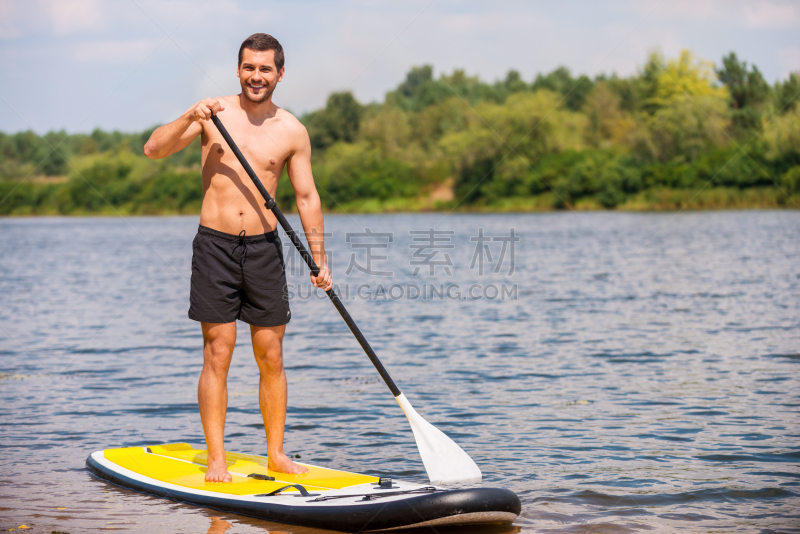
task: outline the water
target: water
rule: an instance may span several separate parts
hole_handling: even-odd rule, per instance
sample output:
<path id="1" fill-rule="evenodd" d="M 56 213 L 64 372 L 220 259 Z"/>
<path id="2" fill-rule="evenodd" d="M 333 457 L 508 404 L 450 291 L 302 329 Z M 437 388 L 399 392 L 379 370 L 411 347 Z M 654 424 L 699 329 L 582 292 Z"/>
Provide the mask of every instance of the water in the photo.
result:
<path id="1" fill-rule="evenodd" d="M 797 384 L 800 361 L 800 212 L 784 211 L 662 214 L 580 213 L 513 215 L 457 215 L 327 216 L 336 282 L 350 285 L 348 306 L 387 367 L 419 412 L 461 444 L 483 469 L 484 484 L 508 487 L 520 495 L 524 511 L 514 526 L 489 532 L 800 532 L 800 389 Z M 40 532 L 302 532 L 310 529 L 275 524 L 142 495 L 93 479 L 83 465 L 88 454 L 98 449 L 175 441 L 204 442 L 196 405 L 196 381 L 201 368 L 200 326 L 187 318 L 191 246 L 198 219 L 186 218 L 49 218 L 0 220 L 0 448 L 0 530 L 25 524 Z M 404 416 L 329 302 L 308 296 L 307 274 L 289 272 L 296 291 L 284 349 L 290 389 L 286 450 L 310 463 L 425 482 L 425 474 Z M 245 324 L 241 324 L 229 380 L 230 404 L 226 434 L 229 451 L 264 453 L 263 427 L 257 405 L 257 375 Z M 430 229 L 454 231 L 435 261 L 450 253 L 452 277 L 439 265 L 431 278 L 426 267 L 415 277 L 410 232 Z M 351 252 L 363 266 L 366 250 L 352 248 L 345 234 L 366 229 L 394 234 L 386 249 L 374 249 L 374 270 L 395 271 L 392 277 L 369 276 L 349 267 Z M 467 288 L 477 283 L 518 293 L 496 298 L 406 298 L 409 284 Z M 486 236 L 505 237 L 515 228 L 514 272 L 510 274 L 510 250 L 496 274 L 502 241 L 487 241 L 493 263 L 486 256 L 483 275 L 470 267 L 480 227 Z M 359 299 L 353 294 L 362 283 L 373 287 Z M 397 286 L 391 299 L 375 288 Z"/>

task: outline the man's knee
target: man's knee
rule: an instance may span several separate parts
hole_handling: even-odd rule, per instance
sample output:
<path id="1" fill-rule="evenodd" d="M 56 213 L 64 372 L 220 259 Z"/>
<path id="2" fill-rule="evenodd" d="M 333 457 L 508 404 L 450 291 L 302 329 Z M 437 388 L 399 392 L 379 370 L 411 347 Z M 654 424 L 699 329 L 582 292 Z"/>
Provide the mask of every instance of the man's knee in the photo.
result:
<path id="1" fill-rule="evenodd" d="M 254 355 L 262 374 L 267 373 L 279 373 L 283 371 L 282 347 L 282 342 L 285 330 L 285 325 L 277 327 L 251 327 L 251 337 L 253 344 Z"/>
<path id="2" fill-rule="evenodd" d="M 281 346 L 277 344 L 255 352 L 255 357 L 262 373 L 279 373 L 283 371 L 283 365 L 282 350 Z"/>
<path id="3" fill-rule="evenodd" d="M 234 329 L 228 328 L 222 329 L 214 328 L 212 329 L 204 328 L 204 368 L 215 373 L 227 373 L 230 364 L 235 343 L 235 325 Z"/>
<path id="4" fill-rule="evenodd" d="M 230 365 L 232 357 L 232 347 L 219 343 L 206 344 L 206 348 L 204 351 L 204 367 L 216 373 L 226 373 Z"/>

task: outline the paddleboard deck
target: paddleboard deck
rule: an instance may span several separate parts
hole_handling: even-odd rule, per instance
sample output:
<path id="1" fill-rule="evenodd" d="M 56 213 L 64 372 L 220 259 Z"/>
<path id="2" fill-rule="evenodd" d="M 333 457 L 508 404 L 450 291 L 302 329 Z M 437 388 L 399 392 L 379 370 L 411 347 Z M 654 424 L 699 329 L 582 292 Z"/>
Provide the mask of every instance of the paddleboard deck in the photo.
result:
<path id="1" fill-rule="evenodd" d="M 97 477 L 123 487 L 174 500 L 279 522 L 344 531 L 376 531 L 428 526 L 512 522 L 520 514 L 521 506 L 518 496 L 507 489 L 489 488 L 448 489 L 335 470 L 306 464 L 309 473 L 292 475 L 269 470 L 267 456 L 227 452 L 226 462 L 233 479 L 231 483 L 209 483 L 204 480 L 207 467 L 207 452 L 185 443 L 168 444 L 110 449 L 94 452 L 87 458 L 87 467 Z"/>

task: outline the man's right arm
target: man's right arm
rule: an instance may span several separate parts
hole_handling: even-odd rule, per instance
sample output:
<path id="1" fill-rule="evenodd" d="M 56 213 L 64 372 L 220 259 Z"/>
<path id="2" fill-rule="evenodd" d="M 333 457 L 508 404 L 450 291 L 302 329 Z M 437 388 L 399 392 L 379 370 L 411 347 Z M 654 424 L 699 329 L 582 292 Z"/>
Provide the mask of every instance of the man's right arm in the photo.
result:
<path id="1" fill-rule="evenodd" d="M 204 99 L 193 106 L 175 121 L 159 127 L 154 130 L 144 148 L 144 153 L 148 158 L 155 159 L 164 158 L 185 148 L 190 144 L 192 140 L 202 133 L 203 128 L 199 121 L 209 119 L 212 114 L 225 109 L 219 99 Z"/>

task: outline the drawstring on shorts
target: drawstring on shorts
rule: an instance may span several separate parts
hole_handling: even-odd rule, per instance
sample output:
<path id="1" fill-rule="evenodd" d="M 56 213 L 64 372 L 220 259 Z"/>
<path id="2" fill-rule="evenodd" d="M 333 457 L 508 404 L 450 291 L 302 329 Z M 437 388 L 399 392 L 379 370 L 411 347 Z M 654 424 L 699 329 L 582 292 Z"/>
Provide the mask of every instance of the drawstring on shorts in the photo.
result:
<path id="1" fill-rule="evenodd" d="M 231 261 L 234 261 L 233 256 L 236 250 L 240 247 L 242 247 L 239 262 L 241 267 L 243 268 L 246 260 L 247 248 L 247 242 L 245 238 L 246 234 L 246 230 L 242 230 L 238 235 L 239 241 L 236 245 L 231 252 Z"/>

